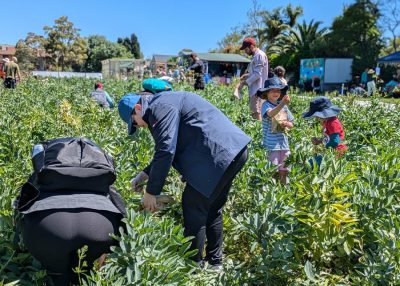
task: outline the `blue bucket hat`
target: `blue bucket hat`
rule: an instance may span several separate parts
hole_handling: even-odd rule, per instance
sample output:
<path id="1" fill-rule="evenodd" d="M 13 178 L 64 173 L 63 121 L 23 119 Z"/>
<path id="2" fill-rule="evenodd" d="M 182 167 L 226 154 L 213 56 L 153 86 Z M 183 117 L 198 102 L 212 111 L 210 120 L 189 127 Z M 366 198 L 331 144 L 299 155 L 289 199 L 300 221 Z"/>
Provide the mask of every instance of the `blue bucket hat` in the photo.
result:
<path id="1" fill-rule="evenodd" d="M 289 87 L 287 86 L 289 85 L 284 85 L 278 77 L 274 76 L 275 77 L 269 78 L 267 79 L 264 84 L 264 88 L 260 88 L 257 92 L 256 96 L 260 97 L 264 96 L 265 93 L 272 89 L 279 89 L 282 91 L 287 91 Z"/>
<path id="2" fill-rule="evenodd" d="M 328 98 L 324 96 L 317 96 L 310 102 L 310 106 L 308 111 L 303 113 L 302 117 L 306 119 L 314 117 L 324 118 L 328 118 L 337 116 L 340 112 L 340 108 L 337 106 L 333 105 L 329 99 L 330 98 Z"/>
<path id="3" fill-rule="evenodd" d="M 165 81 L 160 79 L 151 78 L 149 79 L 145 79 L 142 84 L 142 88 L 147 91 L 149 91 L 154 94 L 157 93 L 164 91 L 172 91 L 173 89 L 171 84 Z"/>
<path id="4" fill-rule="evenodd" d="M 132 121 L 132 114 L 134 107 L 139 101 L 141 98 L 141 96 L 134 94 L 128 94 L 121 98 L 119 102 L 118 107 L 118 111 L 121 118 L 124 122 L 128 124 L 128 133 L 129 135 L 133 135 L 135 133 L 136 129 Z"/>

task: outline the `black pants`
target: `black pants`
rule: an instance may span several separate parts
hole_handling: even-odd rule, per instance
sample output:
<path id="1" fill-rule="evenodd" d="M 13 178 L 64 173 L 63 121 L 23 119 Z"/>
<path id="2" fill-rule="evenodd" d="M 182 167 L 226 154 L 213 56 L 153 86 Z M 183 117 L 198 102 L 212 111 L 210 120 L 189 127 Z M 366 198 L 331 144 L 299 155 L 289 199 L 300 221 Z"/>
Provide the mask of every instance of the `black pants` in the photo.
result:
<path id="1" fill-rule="evenodd" d="M 195 76 L 195 80 L 194 89 L 197 90 L 204 90 L 205 86 L 204 75 L 202 74 L 198 75 Z"/>
<path id="2" fill-rule="evenodd" d="M 227 199 L 233 180 L 237 174 L 242 168 L 247 160 L 247 147 L 238 154 L 238 155 L 230 165 L 221 179 L 211 197 L 207 198 L 193 188 L 191 185 L 187 184 L 182 196 L 182 203 L 184 223 L 184 232 L 185 236 L 194 236 L 192 241 L 191 250 L 197 248 L 198 252 L 193 258 L 194 261 L 199 262 L 203 259 L 203 251 L 206 237 L 207 239 L 206 255 L 205 260 L 214 265 L 222 263 L 222 253 L 223 231 L 222 211 Z"/>
<path id="3" fill-rule="evenodd" d="M 4 87 L 6 88 L 15 89 L 16 87 L 16 80 L 11 78 L 5 78 L 4 81 Z"/>
<path id="4" fill-rule="evenodd" d="M 70 285 L 70 283 L 77 283 L 77 278 L 73 273 L 72 268 L 78 265 L 77 250 L 86 245 L 89 247 L 85 258 L 90 268 L 94 261 L 104 253 L 110 252 L 110 247 L 117 242 L 111 238 L 109 234 L 117 232 L 122 216 L 118 214 L 106 211 L 100 211 L 88 209 L 62 209 L 60 210 L 47 210 L 30 213 L 24 216 L 22 223 L 22 232 L 24 243 L 33 256 L 41 262 L 46 267 L 56 286 Z"/>

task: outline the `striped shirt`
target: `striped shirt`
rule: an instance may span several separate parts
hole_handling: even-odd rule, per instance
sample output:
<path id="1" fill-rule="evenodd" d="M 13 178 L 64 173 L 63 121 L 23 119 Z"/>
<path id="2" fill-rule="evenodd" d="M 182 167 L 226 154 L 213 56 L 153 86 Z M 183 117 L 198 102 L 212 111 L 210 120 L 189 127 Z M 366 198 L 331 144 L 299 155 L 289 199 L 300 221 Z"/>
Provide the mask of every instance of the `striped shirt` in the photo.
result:
<path id="1" fill-rule="evenodd" d="M 269 101 L 265 101 L 262 107 L 261 113 L 262 115 L 263 142 L 264 147 L 269 151 L 282 150 L 290 150 L 289 147 L 288 138 L 286 134 L 282 132 L 278 132 L 274 133 L 272 131 L 272 118 L 267 115 L 268 110 L 274 109 L 278 105 L 272 103 Z M 288 121 L 293 122 L 294 118 L 287 106 L 286 105 L 282 108 L 281 112 L 287 112 Z"/>

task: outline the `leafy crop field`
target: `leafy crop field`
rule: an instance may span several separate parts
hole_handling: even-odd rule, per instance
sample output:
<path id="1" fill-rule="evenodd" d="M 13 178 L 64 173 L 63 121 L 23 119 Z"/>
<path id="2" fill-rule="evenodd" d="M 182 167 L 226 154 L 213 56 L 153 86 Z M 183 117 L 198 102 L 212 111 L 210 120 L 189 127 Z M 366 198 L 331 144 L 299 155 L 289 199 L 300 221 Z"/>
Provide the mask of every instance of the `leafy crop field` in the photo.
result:
<path id="1" fill-rule="evenodd" d="M 319 135 L 320 127 L 315 121 L 301 120 L 301 114 L 308 106 L 308 99 L 293 94 L 290 108 L 295 116 L 295 126 L 289 133 L 292 155 L 290 159 L 291 168 L 289 185 L 285 187 L 275 184 L 273 177 L 275 169 L 267 163 L 266 154 L 261 145 L 261 124 L 250 119 L 246 100 L 239 102 L 232 97 L 233 87 L 209 86 L 200 94 L 218 107 L 236 124 L 252 137 L 249 160 L 235 181 L 224 213 L 225 233 L 224 239 L 225 273 L 196 270 L 185 252 L 188 247 L 188 240 L 184 238 L 181 225 L 182 217 L 179 203 L 157 215 L 144 214 L 136 210 L 139 196 L 130 192 L 130 179 L 151 160 L 153 144 L 149 132 L 142 130 L 136 142 L 127 137 L 125 124 L 119 119 L 117 110 L 102 110 L 88 96 L 93 84 L 91 80 L 75 79 L 56 79 L 42 80 L 28 79 L 14 91 L 0 89 L 0 285 L 44 285 L 46 274 L 39 262 L 32 258 L 22 245 L 19 251 L 13 244 L 11 200 L 15 197 L 17 188 L 26 180 L 31 171 L 30 152 L 33 144 L 46 139 L 63 136 L 84 136 L 99 144 L 115 158 L 118 171 L 116 186 L 126 199 L 129 209 L 126 232 L 117 237 L 119 245 L 113 249 L 104 267 L 99 270 L 80 269 L 81 285 L 366 285 L 400 285 L 400 106 L 390 110 L 374 101 L 369 108 L 357 106 L 351 97 L 336 102 L 343 110 L 340 116 L 346 130 L 346 141 L 350 150 L 344 158 L 336 159 L 333 154 L 325 153 L 321 171 L 307 167 L 307 161 L 314 153 L 309 138 Z M 139 82 L 105 82 L 105 89 L 118 101 L 124 94 L 138 90 Z M 179 202 L 183 187 L 176 172 L 172 170 L 164 191 L 175 196 Z M 192 90 L 190 86 L 180 86 L 176 89 Z"/>

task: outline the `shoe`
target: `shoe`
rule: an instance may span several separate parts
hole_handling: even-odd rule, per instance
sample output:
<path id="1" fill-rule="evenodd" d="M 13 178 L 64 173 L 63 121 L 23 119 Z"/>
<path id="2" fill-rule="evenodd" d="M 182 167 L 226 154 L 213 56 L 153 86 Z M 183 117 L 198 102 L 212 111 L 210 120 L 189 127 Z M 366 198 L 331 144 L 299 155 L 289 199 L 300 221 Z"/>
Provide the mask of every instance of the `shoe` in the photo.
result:
<path id="1" fill-rule="evenodd" d="M 208 264 L 207 267 L 208 270 L 211 270 L 217 272 L 223 272 L 223 265 L 221 264 L 217 264 L 211 265 L 213 264 Z"/>
<path id="2" fill-rule="evenodd" d="M 198 269 L 202 270 L 203 269 L 205 268 L 205 262 L 206 261 L 202 260 L 198 262 L 197 263 Z"/>

